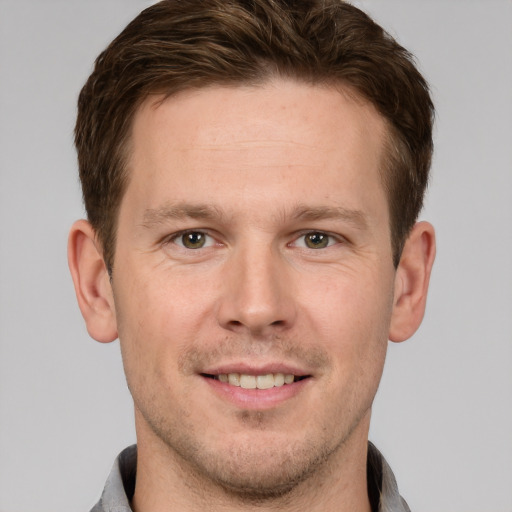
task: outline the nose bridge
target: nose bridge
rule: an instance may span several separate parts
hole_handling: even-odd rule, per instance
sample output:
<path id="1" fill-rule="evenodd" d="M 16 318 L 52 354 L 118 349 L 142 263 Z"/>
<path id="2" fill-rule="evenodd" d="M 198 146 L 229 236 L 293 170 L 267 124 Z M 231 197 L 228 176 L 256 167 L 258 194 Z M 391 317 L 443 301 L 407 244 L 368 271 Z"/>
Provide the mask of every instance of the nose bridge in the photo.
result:
<path id="1" fill-rule="evenodd" d="M 295 310 L 292 298 L 291 284 L 285 262 L 281 254 L 263 237 L 247 240 L 234 249 L 225 270 L 225 275 L 219 311 L 219 321 L 226 329 L 245 329 L 253 333 L 261 334 L 267 331 L 284 330 L 292 324 L 295 316 Z"/>

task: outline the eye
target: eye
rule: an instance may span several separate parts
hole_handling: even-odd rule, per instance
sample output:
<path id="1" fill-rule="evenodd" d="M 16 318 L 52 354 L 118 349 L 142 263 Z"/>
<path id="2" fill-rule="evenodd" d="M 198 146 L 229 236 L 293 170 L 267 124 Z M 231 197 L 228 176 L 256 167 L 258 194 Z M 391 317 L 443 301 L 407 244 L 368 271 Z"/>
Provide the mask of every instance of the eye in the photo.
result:
<path id="1" fill-rule="evenodd" d="M 294 245 L 310 249 L 322 249 L 332 245 L 336 243 L 336 239 L 331 235 L 327 234 L 328 233 L 313 231 L 315 232 L 309 232 L 303 235 L 297 239 Z"/>
<path id="2" fill-rule="evenodd" d="M 201 231 L 189 231 L 177 235 L 172 241 L 178 245 L 183 247 L 187 249 L 199 249 L 213 245 L 214 241 L 213 241 L 212 237 Z"/>

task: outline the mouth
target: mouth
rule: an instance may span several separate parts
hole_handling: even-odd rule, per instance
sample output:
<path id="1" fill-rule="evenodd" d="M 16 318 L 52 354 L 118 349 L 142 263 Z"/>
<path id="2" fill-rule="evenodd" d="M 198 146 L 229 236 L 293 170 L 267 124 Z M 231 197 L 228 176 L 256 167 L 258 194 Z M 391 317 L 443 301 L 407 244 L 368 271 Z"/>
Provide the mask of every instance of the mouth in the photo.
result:
<path id="1" fill-rule="evenodd" d="M 206 378 L 215 380 L 228 385 L 245 389 L 256 389 L 265 390 L 273 388 L 281 387 L 301 381 L 310 377 L 309 375 L 299 375 L 280 373 L 270 373 L 259 375 L 255 375 L 240 373 L 228 373 L 212 374 L 202 373 L 201 375 Z"/>

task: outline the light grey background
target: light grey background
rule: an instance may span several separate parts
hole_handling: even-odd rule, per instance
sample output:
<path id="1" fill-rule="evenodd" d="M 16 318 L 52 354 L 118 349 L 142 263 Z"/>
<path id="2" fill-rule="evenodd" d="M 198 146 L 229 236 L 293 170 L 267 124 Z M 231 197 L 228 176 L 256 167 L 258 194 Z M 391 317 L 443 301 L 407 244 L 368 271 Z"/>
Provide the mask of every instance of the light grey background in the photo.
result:
<path id="1" fill-rule="evenodd" d="M 509 0 L 369 0 L 358 2 L 418 57 L 421 68 L 431 83 L 438 111 L 432 185 L 423 216 L 437 226 L 438 254 L 424 326 L 410 342 L 391 346 L 384 378 L 376 400 L 371 437 L 386 455 L 414 512 L 512 512 L 512 4 Z M 19 1 L 0 0 L 0 512 L 52 512 L 87 511 L 98 498 L 116 453 L 134 440 L 131 400 L 124 381 L 117 342 L 101 346 L 88 338 L 76 303 L 66 263 L 66 234 L 73 220 L 83 216 L 72 139 L 76 97 L 98 53 L 138 11 L 153 2 L 138 0 L 31 0 Z"/>

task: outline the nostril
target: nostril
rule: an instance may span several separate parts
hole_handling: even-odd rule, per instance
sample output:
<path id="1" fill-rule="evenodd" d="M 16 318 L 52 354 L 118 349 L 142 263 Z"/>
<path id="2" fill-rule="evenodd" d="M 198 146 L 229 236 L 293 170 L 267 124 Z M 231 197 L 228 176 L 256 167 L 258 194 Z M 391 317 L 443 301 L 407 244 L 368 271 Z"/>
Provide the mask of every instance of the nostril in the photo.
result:
<path id="1" fill-rule="evenodd" d="M 262 334 L 268 328 L 275 330 L 280 330 L 284 328 L 288 323 L 284 320 L 276 320 L 266 324 L 263 322 L 253 322 L 247 321 L 247 324 L 242 320 L 230 320 L 227 325 L 228 329 L 233 329 L 237 331 L 246 327 L 252 332 Z"/>

